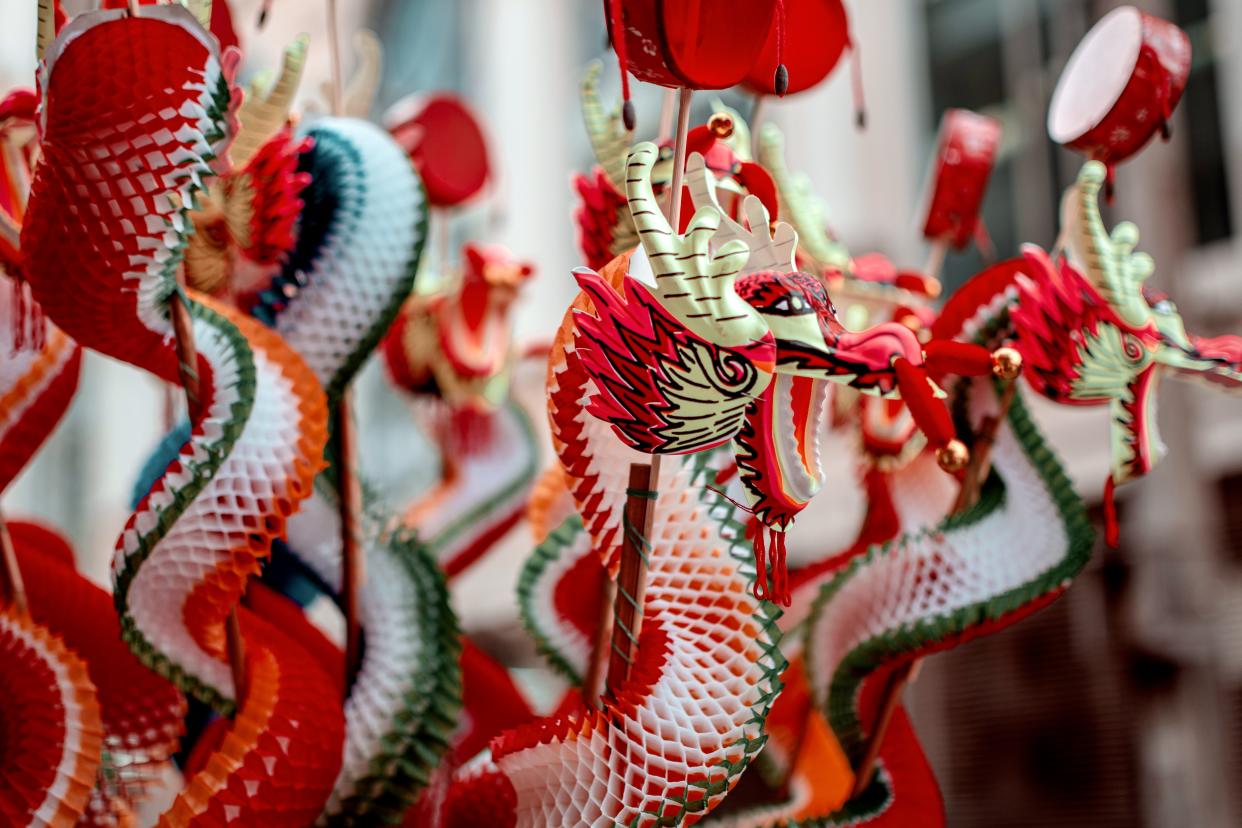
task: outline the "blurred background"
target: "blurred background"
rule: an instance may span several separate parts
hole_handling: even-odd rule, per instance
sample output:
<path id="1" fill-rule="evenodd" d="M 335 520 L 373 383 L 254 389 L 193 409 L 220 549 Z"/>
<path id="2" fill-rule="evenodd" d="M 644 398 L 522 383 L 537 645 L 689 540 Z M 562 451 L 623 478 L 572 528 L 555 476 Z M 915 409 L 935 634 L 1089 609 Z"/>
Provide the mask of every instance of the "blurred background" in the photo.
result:
<path id="1" fill-rule="evenodd" d="M 952 826 L 1242 826 L 1242 427 L 1242 400 L 1172 381 L 1161 392 L 1160 426 L 1171 453 L 1150 476 L 1119 491 L 1122 548 L 1101 549 L 1065 598 L 1008 631 L 930 659 L 906 696 L 946 797 Z M 1116 3 L 1081 0 L 846 0 L 861 58 L 869 115 L 866 131 L 855 130 L 845 63 L 819 89 L 766 105 L 764 115 L 784 127 L 790 166 L 807 174 L 828 204 L 830 224 L 854 254 L 880 250 L 902 267 L 917 267 L 928 255 L 919 230 L 920 193 L 940 116 L 947 107 L 968 107 L 1000 118 L 1006 134 L 983 214 L 1000 257 L 1010 257 L 1025 240 L 1050 248 L 1056 235 L 1058 195 L 1076 174 L 1081 159 L 1053 146 L 1045 135 L 1044 116 L 1055 81 L 1081 34 Z M 497 176 L 486 197 L 450 216 L 453 245 L 471 239 L 503 244 L 539 268 L 516 313 L 522 342 L 550 336 L 574 293 L 569 270 L 576 265 L 570 175 L 592 164 L 578 109 L 578 80 L 588 60 L 608 57 L 600 3 L 580 0 L 352 0 L 340 6 L 343 33 L 364 25 L 380 33 L 387 53 L 375 116 L 407 93 L 449 88 L 463 94 L 486 122 Z M 1168 143 L 1157 142 L 1117 171 L 1117 198 L 1105 219 L 1135 221 L 1158 267 L 1152 283 L 1173 295 L 1193 333 L 1242 332 L 1242 0 L 1145 0 L 1135 5 L 1180 24 L 1193 41 L 1193 70 Z M 70 532 L 84 572 L 106 584 L 113 542 L 123 523 L 136 473 L 161 435 L 164 392 L 149 375 L 90 354 L 72 413 L 4 499 L 6 514 L 40 516 Z M 539 694 L 549 681 L 516 620 L 512 583 L 531 542 L 520 525 L 497 553 L 458 582 L 453 591 L 467 628 Z M 436 476 L 435 462 L 409 413 L 370 365 L 358 391 L 363 465 L 395 503 L 406 501 Z M 329 76 L 322 2 L 276 0 L 265 29 L 255 31 L 258 0 L 232 0 L 249 73 L 275 68 L 284 44 L 300 31 L 311 35 L 310 67 L 301 87 L 305 102 L 324 111 L 319 85 Z M 1037 415 L 1088 503 L 1096 503 L 1109 466 L 1106 412 L 1035 405 Z M 828 448 L 829 488 L 800 524 L 792 554 L 842 545 L 858 527 L 852 470 Z M 35 1 L 7 0 L 0 6 L 0 89 L 33 84 Z M 636 85 L 640 134 L 654 134 L 664 90 Z M 950 289 L 982 266 L 975 252 L 949 256 L 944 276 Z M 542 423 L 542 376 L 528 376 L 520 389 Z M 712 95 L 699 95 L 694 122 L 707 120 Z M 727 93 L 721 99 L 747 114 L 749 96 Z"/>

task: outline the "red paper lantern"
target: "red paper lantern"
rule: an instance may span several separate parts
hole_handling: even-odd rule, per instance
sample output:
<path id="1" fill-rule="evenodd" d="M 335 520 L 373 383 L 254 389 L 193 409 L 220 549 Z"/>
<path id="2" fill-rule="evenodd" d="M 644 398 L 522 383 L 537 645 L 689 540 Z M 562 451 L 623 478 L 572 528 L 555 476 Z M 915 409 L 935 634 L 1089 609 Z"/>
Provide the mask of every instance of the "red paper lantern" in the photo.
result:
<path id="1" fill-rule="evenodd" d="M 775 79 L 778 66 L 783 63 L 788 71 L 787 95 L 813 88 L 826 78 L 838 64 L 846 49 L 852 47 L 848 17 L 841 0 L 783 0 L 784 19 L 771 27 L 761 53 L 743 81 L 746 88 L 757 94 L 776 95 Z"/>
<path id="2" fill-rule="evenodd" d="M 934 160 L 929 201 L 923 231 L 925 238 L 944 241 L 959 249 L 964 248 L 975 235 L 979 224 L 979 212 L 1000 143 L 1001 125 L 996 119 L 962 109 L 949 109 L 942 118 L 937 154 Z"/>
<path id="3" fill-rule="evenodd" d="M 451 94 L 442 93 L 417 100 L 412 106 L 398 104 L 388 118 L 390 132 L 410 156 L 426 188 L 430 203 L 440 207 L 451 207 L 462 203 L 480 193 L 490 177 L 490 165 L 485 137 L 478 121 L 463 101 Z"/>
<path id="4" fill-rule="evenodd" d="M 1052 139 L 1110 167 L 1140 150 L 1159 129 L 1167 138 L 1169 117 L 1181 96 L 1190 71 L 1191 47 L 1187 35 L 1176 25 L 1127 5 L 1111 12 L 1093 26 L 1074 51 L 1059 80 L 1049 107 L 1047 130 Z"/>

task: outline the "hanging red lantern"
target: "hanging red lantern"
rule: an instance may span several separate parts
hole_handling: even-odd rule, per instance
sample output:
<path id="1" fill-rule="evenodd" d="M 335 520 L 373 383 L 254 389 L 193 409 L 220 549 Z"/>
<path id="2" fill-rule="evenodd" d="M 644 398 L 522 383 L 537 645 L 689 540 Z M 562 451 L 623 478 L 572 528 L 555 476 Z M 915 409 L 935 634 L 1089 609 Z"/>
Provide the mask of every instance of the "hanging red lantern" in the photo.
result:
<path id="1" fill-rule="evenodd" d="M 723 89 L 742 82 L 758 59 L 778 16 L 778 10 L 789 0 L 680 0 L 603 0 L 610 39 L 621 63 L 624 109 L 627 128 L 633 128 L 633 114 L 629 99 L 627 71 L 640 80 L 672 88 L 701 89 Z M 776 77 L 783 69 L 774 71 L 774 84 L 781 85 Z M 616 37 L 617 30 L 624 31 L 624 37 Z"/>
<path id="2" fill-rule="evenodd" d="M 1058 82 L 1049 107 L 1047 127 L 1051 139 L 1107 165 L 1111 175 L 1112 166 L 1137 153 L 1158 130 L 1167 140 L 1171 115 L 1183 92 L 1191 66 L 1191 45 L 1186 33 L 1174 24 L 1129 6 L 1123 6 L 1106 15 L 1087 33 L 1072 54 Z"/>
<path id="3" fill-rule="evenodd" d="M 1002 131 L 1000 122 L 994 118 L 963 109 L 949 109 L 942 118 L 937 153 L 933 162 L 932 179 L 923 232 L 925 239 L 946 242 L 959 251 L 980 234 L 982 226 L 979 214 L 989 178 L 995 163 Z"/>
<path id="4" fill-rule="evenodd" d="M 491 175 L 486 140 L 478 120 L 463 101 L 451 94 L 442 93 L 403 101 L 394 105 L 385 116 L 385 122 L 394 138 L 410 156 L 426 188 L 429 201 L 440 208 L 454 206 L 469 200 L 482 190 Z"/>

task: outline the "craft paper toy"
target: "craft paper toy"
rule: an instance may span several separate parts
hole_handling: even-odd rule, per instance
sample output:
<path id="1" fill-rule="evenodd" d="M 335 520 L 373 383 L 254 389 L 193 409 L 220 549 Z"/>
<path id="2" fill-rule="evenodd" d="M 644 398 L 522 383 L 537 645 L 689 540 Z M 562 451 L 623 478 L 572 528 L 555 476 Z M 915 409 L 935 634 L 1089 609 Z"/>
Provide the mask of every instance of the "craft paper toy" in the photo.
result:
<path id="1" fill-rule="evenodd" d="M 236 687 L 225 656 L 225 619 L 238 602 L 247 577 L 309 489 L 321 455 L 326 421 L 323 400 L 313 376 L 297 356 L 261 326 L 201 299 L 189 299 L 188 317 L 198 348 L 199 405 L 190 440 L 127 525 L 118 543 L 114 567 L 115 598 L 125 639 L 139 658 L 187 691 L 237 717 L 207 769 L 189 781 L 168 816 L 181 824 L 238 812 L 269 824 L 303 824 L 317 814 L 339 764 L 343 717 L 333 694 L 323 692 L 327 678 L 297 644 L 257 619 L 240 612 L 247 687 Z M 172 309 L 178 290 L 175 275 L 189 229 L 188 211 L 228 147 L 237 99 L 230 82 L 233 66 L 189 12 L 177 6 L 160 6 L 133 17 L 124 11 L 87 13 L 69 23 L 49 50 L 42 76 L 42 164 L 37 168 L 21 238 L 27 277 L 48 316 L 79 343 L 133 363 L 171 382 L 179 377 Z M 152 118 L 136 121 L 134 112 L 151 112 Z"/>
<path id="2" fill-rule="evenodd" d="M 600 710 L 584 708 L 505 733 L 493 742 L 490 763 L 462 770 L 447 797 L 447 825 L 564 825 L 603 821 L 637 825 L 690 824 L 721 801 L 758 749 L 764 715 L 777 692 L 783 661 L 774 645 L 771 611 L 749 593 L 755 577 L 748 550 L 739 547 L 742 527 L 728 501 L 703 485 L 711 478 L 696 457 L 664 480 L 656 514 L 643 629 L 631 677 Z M 592 483 L 566 469 L 576 489 Z M 673 729 L 660 723 L 678 721 Z M 694 686 L 693 694 L 678 690 Z"/>
<path id="3" fill-rule="evenodd" d="M 1126 5 L 1113 10 L 1093 26 L 1074 51 L 1055 88 L 1046 121 L 1050 138 L 1105 164 L 1111 181 L 1113 166 L 1135 154 L 1159 131 L 1167 141 L 1172 113 L 1181 96 L 1190 73 L 1191 48 L 1188 36 L 1174 24 Z"/>
<path id="4" fill-rule="evenodd" d="M 949 109 L 942 117 L 923 229 L 924 238 L 945 243 L 959 250 L 967 246 L 972 239 L 981 239 L 980 247 L 990 251 L 990 242 L 980 216 L 980 210 L 988 181 L 998 153 L 1001 135 L 1001 124 L 996 119 L 961 109 Z"/>
<path id="5" fill-rule="evenodd" d="M 655 0 L 603 0 L 610 41 L 620 63 L 624 122 L 627 129 L 634 129 L 635 118 L 630 96 L 629 73 L 640 80 L 672 88 L 693 89 L 724 89 L 742 81 L 759 59 L 770 31 L 776 27 L 776 58 L 778 66 L 773 81 L 778 94 L 784 94 L 788 85 L 788 73 L 782 61 L 784 13 L 779 0 L 728 0 L 724 3 L 689 6 L 674 6 Z"/>
<path id="6" fill-rule="evenodd" d="M 349 383 L 380 340 L 413 287 L 426 235 L 427 203 L 417 175 L 402 148 L 378 126 L 353 118 L 324 118 L 299 133 L 311 144 L 299 157 L 298 169 L 309 176 L 297 241 L 282 270 L 262 292 L 252 312 L 272 326 L 309 363 L 335 411 Z M 393 521 L 363 482 L 363 511 L 354 518 L 367 577 L 358 587 L 359 622 L 367 641 L 361 664 L 345 705 L 346 727 L 344 762 L 323 814 L 323 820 L 400 820 L 448 746 L 460 700 L 457 629 L 440 571 L 422 544 L 408 533 L 389 530 Z M 290 550 L 339 600 L 343 600 L 342 535 L 336 474 L 320 474 L 306 509 L 289 523 Z"/>
<path id="7" fill-rule="evenodd" d="M 908 661 L 1007 626 L 1057 598 L 1086 562 L 1093 540 L 1083 506 L 1017 397 L 997 431 L 991 454 L 993 471 L 976 506 L 948 518 L 929 531 L 910 534 L 858 557 L 823 585 L 808 620 L 804 652 L 813 698 L 856 767 L 874 734 L 883 689 L 890 675 Z M 879 771 L 867 787 L 852 798 L 840 812 L 809 824 L 943 825 L 939 795 L 912 730 L 899 709 L 879 749 Z M 989 347 L 1005 341 L 1005 310 L 990 293 L 958 292 L 937 319 L 936 337 L 970 339 Z M 997 395 L 982 382 L 962 380 L 955 388 L 963 394 L 973 422 L 998 413 Z M 1007 552 L 1001 560 L 994 553 L 1002 538 Z"/>
<path id="8" fill-rule="evenodd" d="M 485 137 L 476 117 L 462 100 L 451 94 L 441 93 L 427 97 L 416 97 L 398 102 L 385 114 L 385 123 L 395 139 L 411 157 L 427 190 L 427 195 L 431 204 L 438 207 L 452 207 L 466 202 L 481 192 L 491 177 L 490 165 Z"/>
<path id="9" fill-rule="evenodd" d="M 1137 227 L 1125 221 L 1108 232 L 1099 213 L 1098 195 L 1108 176 L 1103 164 L 1092 161 L 1083 166 L 1076 183 L 1066 192 L 1062 205 L 1063 256 L 1055 260 L 1033 245 L 1024 246 L 1024 276 L 1017 279 L 1020 297 L 1012 315 L 1026 367 L 1024 372 L 1033 389 L 1055 401 L 1080 405 L 1108 404 L 1111 412 L 1112 463 L 1104 497 L 1110 516 L 1114 486 L 1147 473 L 1164 453 L 1155 415 L 1155 396 L 1161 374 L 1171 371 L 1201 378 L 1228 389 L 1242 388 L 1242 336 L 1198 337 L 1189 335 L 1172 300 L 1143 286 L 1156 267 L 1149 255 L 1134 251 L 1139 239 Z M 1116 543 L 1115 524 L 1110 520 L 1110 543 Z"/>
<path id="10" fill-rule="evenodd" d="M 841 0 L 731 0 L 714 3 L 606 0 L 602 5 L 622 74 L 622 108 L 600 102 L 598 62 L 584 74 L 580 101 L 596 167 L 577 178 L 578 290 L 549 346 L 515 343 L 513 313 L 535 267 L 481 240 L 419 277 L 431 209 L 468 204 L 493 177 L 481 119 L 453 94 L 409 97 L 370 124 L 383 60 L 377 36 L 357 32 L 357 73 L 344 85 L 330 1 L 331 117 L 292 111 L 310 40 L 291 39 L 275 77 L 237 89 L 238 37 L 225 1 L 106 2 L 68 21 L 57 1 L 37 9 L 38 87 L 0 97 L 0 494 L 34 455 L 71 404 L 86 348 L 129 363 L 185 393 L 188 422 L 169 431 L 141 477 L 133 511 L 115 544 L 111 594 L 78 574 L 69 542 L 45 526 L 0 520 L 0 825 L 133 825 L 158 789 L 171 803 L 160 825 L 655 826 L 943 826 L 945 804 L 900 697 L 922 658 L 1005 628 L 1054 601 L 1084 568 L 1094 541 L 1084 506 L 1026 408 L 1016 376 L 1056 403 L 1110 406 L 1112 462 L 1104 500 L 1114 541 L 1113 487 L 1148 472 L 1163 453 L 1154 418 L 1156 383 L 1170 371 L 1242 388 L 1242 336 L 1193 337 L 1170 300 L 1144 286 L 1155 266 L 1128 222 L 1106 229 L 1097 202 L 1116 165 L 1167 128 L 1189 73 L 1189 40 L 1176 26 L 1126 6 L 1104 17 L 1080 44 L 1059 82 L 1047 120 L 1052 138 L 1090 157 L 1062 202 L 1061 234 L 1051 254 L 1034 245 L 971 278 L 939 308 L 938 253 L 922 271 L 903 270 L 881 252 L 854 256 L 826 225 L 827 208 L 787 162 L 781 130 L 765 123 L 752 150 L 748 123 L 718 101 L 707 123 L 690 128 L 690 91 L 742 84 L 757 96 L 803 91 L 821 82 L 854 46 Z M 517 611 L 537 650 L 567 685 L 540 718 L 488 638 L 462 636 L 447 583 L 496 547 L 525 516 L 533 547 L 518 576 Z M 441 481 L 400 512 L 356 472 L 357 430 L 349 386 L 376 349 L 440 456 Z M 979 210 L 1001 138 L 995 119 L 953 109 L 944 114 L 921 232 L 939 252 L 985 238 Z M 846 433 L 856 472 L 832 483 L 861 490 L 857 538 L 844 548 L 801 549 L 790 572 L 785 532 L 826 483 L 819 442 L 829 427 Z M 680 91 L 656 143 L 634 142 L 628 75 Z M 546 419 L 556 459 L 539 474 L 541 436 L 514 388 L 530 360 L 546 361 Z M 310 603 L 324 596 L 342 609 L 345 647 L 311 621 Z M 177 761 L 183 785 L 162 791 Z"/>
<path id="11" fill-rule="evenodd" d="M 126 648 L 110 595 L 74 571 L 73 553 L 65 540 L 52 531 L 36 525 L 13 522 L 8 525 L 17 554 L 32 621 L 45 627 L 82 660 L 98 705 L 102 734 L 96 737 L 100 765 L 84 818 L 90 824 L 109 825 L 112 819 L 138 805 L 159 783 L 163 768 L 176 752 L 186 710 L 185 699 L 170 682 L 145 668 Z"/>
<path id="12" fill-rule="evenodd" d="M 510 313 L 521 288 L 534 272 L 531 265 L 515 261 L 502 248 L 467 245 L 463 251 L 464 268 L 457 284 L 451 281 L 440 290 L 412 295 L 396 319 L 380 347 L 391 381 L 426 404 L 418 407 L 427 430 L 440 451 L 440 481 L 406 509 L 403 524 L 419 531 L 450 578 L 479 558 L 520 519 L 537 472 L 538 450 L 534 429 L 522 407 L 510 397 L 512 373 L 520 359 L 512 339 Z M 530 358 L 541 361 L 545 356 L 537 350 Z"/>
<path id="13" fill-rule="evenodd" d="M 941 449 L 953 441 L 952 426 L 917 366 L 923 363 L 923 349 L 908 327 L 887 322 L 856 334 L 842 327 L 819 280 L 793 270 L 796 235 L 780 222 L 770 236 L 768 214 L 756 196 L 746 197 L 748 227 L 723 217 L 701 155 L 692 156 L 689 166 L 690 191 L 698 208 L 684 237 L 673 234 L 655 202 L 649 177 L 656 147 L 643 143 L 632 152 L 627 174 L 629 206 L 655 279 L 654 289 L 627 277 L 623 296 L 590 271 L 578 272 L 579 283 L 592 300 L 595 314 L 579 313 L 577 350 L 598 391 L 589 408 L 630 445 L 648 453 L 683 453 L 711 448 L 732 439 L 743 482 L 757 519 L 772 532 L 774 592 L 785 602 L 783 531 L 823 483 L 817 460 L 818 425 L 829 381 L 881 395 L 895 395 L 899 384 L 922 403 L 913 412 Z M 763 537 L 755 535 L 760 594 L 767 595 Z"/>
<path id="14" fill-rule="evenodd" d="M 0 689 L 5 709 L 5 747 L 0 753 L 0 818 L 8 825 L 73 826 L 84 814 L 100 761 L 103 734 L 97 697 L 84 663 L 57 637 L 12 606 L 0 609 Z"/>

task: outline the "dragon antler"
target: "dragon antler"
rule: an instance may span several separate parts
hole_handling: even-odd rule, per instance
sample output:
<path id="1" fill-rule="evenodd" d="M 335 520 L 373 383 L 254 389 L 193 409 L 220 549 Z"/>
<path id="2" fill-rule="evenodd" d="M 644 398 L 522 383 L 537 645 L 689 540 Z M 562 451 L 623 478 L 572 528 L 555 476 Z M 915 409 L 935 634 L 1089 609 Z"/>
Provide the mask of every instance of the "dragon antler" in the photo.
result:
<path id="1" fill-rule="evenodd" d="M 703 156 L 696 152 L 687 160 L 686 179 L 695 208 L 712 207 L 721 214 L 721 223 L 713 240 L 717 245 L 737 239 L 746 244 L 751 254 L 739 275 L 762 271 L 789 272 L 796 270 L 794 259 L 798 238 L 793 228 L 785 222 L 777 222 L 773 229 L 768 211 L 759 198 L 752 194 L 746 196 L 743 202 L 743 212 L 747 226 L 736 221 L 723 210 L 718 202 L 714 175 L 707 167 Z"/>
<path id="2" fill-rule="evenodd" d="M 775 124 L 769 123 L 760 128 L 759 161 L 770 172 L 777 187 L 781 215 L 787 217 L 798 235 L 803 253 L 820 266 L 829 266 L 843 270 L 849 265 L 850 257 L 844 246 L 829 236 L 825 229 L 823 205 L 812 192 L 806 176 L 796 174 L 789 170 L 784 159 L 784 136 Z"/>
<path id="3" fill-rule="evenodd" d="M 280 72 L 270 89 L 263 90 L 259 83 L 254 84 L 238 109 L 239 130 L 230 148 L 230 159 L 235 168 L 241 169 L 286 123 L 305 63 L 308 44 L 308 36 L 302 33 L 284 50 Z"/>
<path id="4" fill-rule="evenodd" d="M 1142 295 L 1141 285 L 1154 272 L 1154 262 L 1148 254 L 1133 252 L 1139 238 L 1138 228 L 1132 222 L 1121 222 L 1109 233 L 1100 214 L 1098 196 L 1106 177 L 1106 167 L 1098 161 L 1088 161 L 1082 168 L 1074 185 L 1068 189 L 1062 201 L 1062 230 L 1064 246 L 1072 263 L 1082 271 L 1124 323 L 1137 330 L 1148 328 L 1153 323 L 1150 307 Z"/>
<path id="5" fill-rule="evenodd" d="M 598 93 L 598 83 L 603 64 L 597 60 L 588 65 L 581 84 L 581 103 L 584 121 L 596 160 L 618 192 L 625 192 L 625 166 L 631 138 L 630 132 L 625 129 L 619 109 L 610 113 L 606 111 Z"/>
<path id="6" fill-rule="evenodd" d="M 758 312 L 736 293 L 735 282 L 751 254 L 747 244 L 739 238 L 733 238 L 713 247 L 712 240 L 721 226 L 722 214 L 718 207 L 709 204 L 697 208 L 684 235 L 677 235 L 670 226 L 655 198 L 651 182 L 651 171 L 659 152 L 654 143 L 645 142 L 636 146 L 630 154 L 626 171 L 626 191 L 632 217 L 656 280 L 654 293 L 667 310 L 678 318 L 686 328 L 704 340 L 725 347 L 738 347 L 755 343 L 769 334 L 769 328 Z"/>

